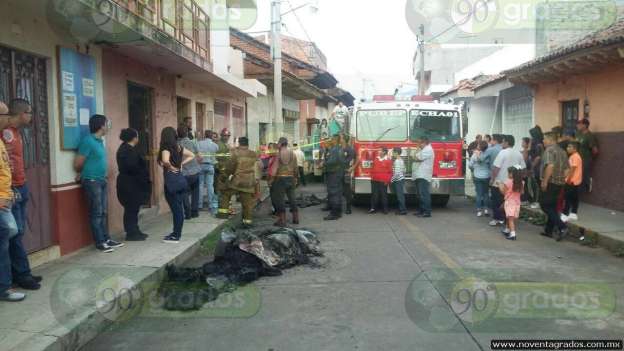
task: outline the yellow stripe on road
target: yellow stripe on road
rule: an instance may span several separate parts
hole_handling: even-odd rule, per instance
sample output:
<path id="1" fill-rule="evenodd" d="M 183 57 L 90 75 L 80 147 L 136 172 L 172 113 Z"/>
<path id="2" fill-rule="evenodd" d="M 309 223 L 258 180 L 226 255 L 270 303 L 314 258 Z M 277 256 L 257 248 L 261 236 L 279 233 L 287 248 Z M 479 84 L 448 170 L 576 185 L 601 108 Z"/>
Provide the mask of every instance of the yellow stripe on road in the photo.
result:
<path id="1" fill-rule="evenodd" d="M 419 227 L 414 224 L 410 222 L 404 217 L 400 217 L 399 219 L 403 224 L 415 236 L 422 245 L 434 255 L 448 268 L 454 271 L 459 277 L 464 277 L 464 272 L 460 265 L 456 262 L 445 252 L 436 245 L 421 231 Z"/>

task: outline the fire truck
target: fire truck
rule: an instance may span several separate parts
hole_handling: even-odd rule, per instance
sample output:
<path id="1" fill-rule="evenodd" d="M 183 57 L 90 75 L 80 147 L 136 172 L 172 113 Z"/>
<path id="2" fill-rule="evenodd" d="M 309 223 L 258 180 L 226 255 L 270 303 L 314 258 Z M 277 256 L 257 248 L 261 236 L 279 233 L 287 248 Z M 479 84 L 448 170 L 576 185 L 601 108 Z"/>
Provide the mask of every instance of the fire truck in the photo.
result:
<path id="1" fill-rule="evenodd" d="M 404 160 L 407 169 L 405 186 L 406 194 L 417 194 L 416 187 L 411 178 L 413 163 L 411 156 L 416 147 L 415 141 L 420 137 L 425 136 L 429 138 L 435 154 L 433 176 L 431 187 L 432 203 L 437 206 L 445 206 L 452 195 L 464 195 L 463 139 L 462 106 L 436 102 L 428 96 L 414 96 L 408 101 L 396 101 L 393 96 L 376 96 L 372 101 L 359 103 L 354 107 L 350 125 L 350 134 L 355 137 L 354 145 L 359 162 L 354 172 L 352 187 L 356 197 L 372 193 L 370 177 L 374 158 L 377 157 L 383 147 L 390 151 L 397 146 L 402 150 L 401 156 Z"/>

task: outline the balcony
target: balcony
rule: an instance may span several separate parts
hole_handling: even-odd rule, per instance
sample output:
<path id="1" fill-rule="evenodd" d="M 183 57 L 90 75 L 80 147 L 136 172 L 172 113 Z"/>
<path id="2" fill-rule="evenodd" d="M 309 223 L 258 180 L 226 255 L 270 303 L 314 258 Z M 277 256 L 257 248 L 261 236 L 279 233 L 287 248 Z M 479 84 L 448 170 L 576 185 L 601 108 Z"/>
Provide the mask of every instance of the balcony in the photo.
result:
<path id="1" fill-rule="evenodd" d="M 154 55 L 162 58 L 172 54 L 180 56 L 193 63 L 202 70 L 212 71 L 210 51 L 210 18 L 194 0 L 76 0 L 82 5 L 86 7 L 88 12 L 82 12 L 82 17 L 88 20 L 98 34 L 91 41 L 97 44 L 106 45 L 124 51 L 132 51 L 141 48 L 143 57 Z M 158 66 L 176 69 L 181 63 L 170 65 L 172 60 L 167 60 Z M 67 22 L 72 18 L 63 18 Z M 129 52 L 130 56 L 136 56 Z"/>

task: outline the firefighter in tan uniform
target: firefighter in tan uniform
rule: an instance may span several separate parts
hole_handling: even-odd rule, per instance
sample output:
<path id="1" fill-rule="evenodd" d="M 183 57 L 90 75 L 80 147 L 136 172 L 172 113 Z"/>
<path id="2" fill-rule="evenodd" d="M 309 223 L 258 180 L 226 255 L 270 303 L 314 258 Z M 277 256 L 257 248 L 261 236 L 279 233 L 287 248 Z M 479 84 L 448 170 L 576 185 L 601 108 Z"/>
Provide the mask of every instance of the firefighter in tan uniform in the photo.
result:
<path id="1" fill-rule="evenodd" d="M 239 147 L 230 151 L 230 158 L 225 162 L 223 172 L 228 185 L 227 189 L 223 191 L 219 200 L 218 218 L 227 219 L 229 216 L 229 208 L 232 195 L 238 195 L 243 208 L 243 223 L 246 227 L 252 225 L 252 221 L 253 209 L 256 204 L 255 195 L 256 191 L 258 159 L 256 152 L 249 150 L 248 146 L 249 142 L 245 136 L 239 139 Z"/>

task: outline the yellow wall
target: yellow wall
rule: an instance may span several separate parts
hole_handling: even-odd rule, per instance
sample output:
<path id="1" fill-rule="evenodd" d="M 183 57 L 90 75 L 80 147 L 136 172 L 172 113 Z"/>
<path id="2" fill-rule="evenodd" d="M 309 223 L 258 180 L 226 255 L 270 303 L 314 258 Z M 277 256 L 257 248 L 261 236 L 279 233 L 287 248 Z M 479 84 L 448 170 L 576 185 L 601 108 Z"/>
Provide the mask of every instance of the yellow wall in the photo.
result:
<path id="1" fill-rule="evenodd" d="M 597 73 L 574 76 L 558 82 L 540 84 L 535 87 L 535 116 L 536 124 L 540 125 L 544 131 L 561 124 L 562 120 L 561 111 L 561 101 L 579 99 L 579 118 L 583 118 L 583 106 L 586 96 L 590 105 L 590 112 L 591 130 L 595 132 L 611 132 L 624 131 L 624 97 L 622 93 L 624 89 L 624 66 L 620 65 Z"/>

